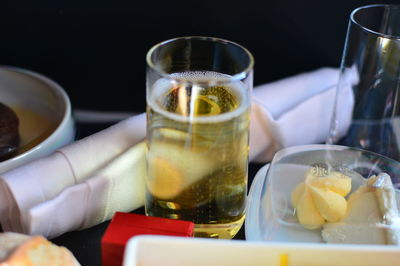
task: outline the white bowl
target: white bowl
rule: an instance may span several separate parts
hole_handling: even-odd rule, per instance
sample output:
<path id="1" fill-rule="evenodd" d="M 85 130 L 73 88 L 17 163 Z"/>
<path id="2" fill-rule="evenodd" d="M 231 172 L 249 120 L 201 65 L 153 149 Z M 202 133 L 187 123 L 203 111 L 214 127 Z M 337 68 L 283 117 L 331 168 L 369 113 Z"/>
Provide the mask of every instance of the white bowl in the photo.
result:
<path id="1" fill-rule="evenodd" d="M 386 265 L 399 265 L 400 248 L 396 247 L 391 247 L 359 245 L 322 245 L 307 243 L 301 245 L 293 243 L 259 242 L 251 242 L 236 240 L 221 240 L 185 238 L 181 237 L 151 236 L 136 236 L 129 240 L 125 249 L 123 266 L 150 266 L 154 265 L 173 266 L 177 265 L 196 266 L 221 265 L 232 266 L 252 265 L 253 266 L 276 265 L 317 265 L 332 266 L 336 265 L 347 266 L 361 265 L 365 266 Z"/>
<path id="2" fill-rule="evenodd" d="M 43 75 L 27 70 L 19 68 L 6 66 L 0 66 L 0 101 L 15 110 L 20 121 L 20 146 L 24 148 L 15 156 L 7 160 L 0 162 L 0 174 L 33 160 L 50 154 L 59 148 L 73 141 L 75 136 L 75 131 L 74 122 L 71 113 L 71 106 L 69 98 L 63 89 L 56 83 Z"/>

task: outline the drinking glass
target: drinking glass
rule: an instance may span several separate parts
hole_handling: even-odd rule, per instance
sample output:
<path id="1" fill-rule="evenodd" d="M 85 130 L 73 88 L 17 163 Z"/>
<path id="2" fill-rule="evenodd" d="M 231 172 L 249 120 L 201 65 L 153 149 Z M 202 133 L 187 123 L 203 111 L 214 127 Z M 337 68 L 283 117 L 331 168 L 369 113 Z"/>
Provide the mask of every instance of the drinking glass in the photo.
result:
<path id="1" fill-rule="evenodd" d="M 166 41 L 154 46 L 147 54 L 147 119 L 148 175 L 146 182 L 146 194 L 145 207 L 147 215 L 192 221 L 195 223 L 195 237 L 232 238 L 242 226 L 245 216 L 247 185 L 249 141 L 249 118 L 250 94 L 253 84 L 253 57 L 244 47 L 229 41 L 208 37 L 183 37 Z"/>
<path id="2" fill-rule="evenodd" d="M 399 83 L 400 73 L 400 6 L 394 5 L 370 5 L 357 8 L 351 13 L 342 61 L 332 125 L 328 143 L 338 143 L 348 146 L 357 147 L 372 151 L 400 160 L 400 121 L 399 117 L 400 111 Z M 339 123 L 348 129 L 343 139 L 338 131 Z"/>

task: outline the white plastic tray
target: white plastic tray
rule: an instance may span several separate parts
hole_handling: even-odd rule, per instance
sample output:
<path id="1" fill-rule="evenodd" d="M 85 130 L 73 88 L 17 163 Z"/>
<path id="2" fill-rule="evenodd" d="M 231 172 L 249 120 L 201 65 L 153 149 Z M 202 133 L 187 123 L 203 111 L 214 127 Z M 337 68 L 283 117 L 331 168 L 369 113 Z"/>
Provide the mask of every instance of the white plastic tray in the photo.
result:
<path id="1" fill-rule="evenodd" d="M 400 249 L 395 247 L 374 246 L 362 245 L 330 245 L 262 242 L 251 242 L 236 240 L 218 240 L 155 236 L 141 236 L 130 239 L 126 247 L 123 266 L 147 266 L 160 265 L 167 266 L 174 265 L 191 266 L 214 265 L 224 266 L 225 265 L 234 266 L 253 265 L 251 266 L 266 265 L 281 265 L 281 257 L 286 255 L 288 259 L 287 266 L 314 266 L 329 265 L 351 266 L 360 265 L 365 266 L 386 265 L 384 266 L 400 265 Z"/>

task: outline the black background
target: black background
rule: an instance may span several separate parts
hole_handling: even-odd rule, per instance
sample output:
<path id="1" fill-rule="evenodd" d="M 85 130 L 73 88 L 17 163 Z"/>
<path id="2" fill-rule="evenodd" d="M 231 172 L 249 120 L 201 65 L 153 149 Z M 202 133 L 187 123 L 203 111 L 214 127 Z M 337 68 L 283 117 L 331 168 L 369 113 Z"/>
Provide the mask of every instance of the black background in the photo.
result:
<path id="1" fill-rule="evenodd" d="M 346 33 L 349 15 L 354 8 L 365 4 L 378 3 L 378 1 L 343 1 L 245 0 L 214 0 L 190 1 L 158 0 L 102 1 L 88 0 L 78 1 L 56 0 L 0 2 L 0 64 L 18 66 L 39 72 L 53 79 L 63 86 L 69 95 L 74 108 L 85 109 L 140 112 L 145 110 L 145 55 L 149 48 L 160 41 L 186 35 L 200 35 L 224 38 L 240 43 L 249 49 L 255 55 L 255 84 L 261 84 L 301 72 L 318 68 L 322 66 L 339 67 Z M 385 3 L 400 3 L 400 1 L 385 1 Z"/>
<path id="2" fill-rule="evenodd" d="M 180 36 L 195 35 L 212 36 L 228 39 L 241 44 L 249 49 L 255 57 L 255 85 L 261 84 L 324 66 L 339 67 L 350 13 L 355 7 L 376 3 L 400 3 L 400 1 L 328 1 L 318 0 L 308 1 L 282 0 L 278 1 L 232 0 L 175 1 L 171 0 L 123 1 L 103 1 L 87 0 L 83 1 L 37 0 L 35 1 L 0 1 L 0 64 L 25 68 L 44 74 L 59 83 L 68 92 L 74 109 L 140 112 L 145 111 L 145 55 L 149 48 L 160 41 Z M 107 226 L 107 222 L 93 228 L 80 232 L 68 233 L 52 241 L 71 249 L 83 265 L 100 265 L 100 238 Z M 93 133 L 104 126 L 77 124 L 81 137 Z M 261 165 L 250 164 L 250 180 Z M 243 229 L 237 238 L 244 239 Z"/>

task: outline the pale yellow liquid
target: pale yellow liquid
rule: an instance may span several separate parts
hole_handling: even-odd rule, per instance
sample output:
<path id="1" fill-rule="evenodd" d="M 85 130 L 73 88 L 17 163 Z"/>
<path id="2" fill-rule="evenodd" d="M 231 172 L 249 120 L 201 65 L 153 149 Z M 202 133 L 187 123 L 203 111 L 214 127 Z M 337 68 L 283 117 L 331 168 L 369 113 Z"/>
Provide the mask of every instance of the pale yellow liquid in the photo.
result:
<path id="1" fill-rule="evenodd" d="M 202 88 L 189 88 L 183 87 L 167 88 L 160 95 L 159 106 L 148 104 L 148 172 L 146 202 L 145 206 L 147 215 L 192 221 L 195 223 L 195 236 L 202 237 L 225 238 L 232 238 L 240 229 L 244 221 L 247 189 L 248 141 L 249 112 L 244 97 L 239 94 L 238 87 L 218 86 Z M 180 118 L 168 115 L 170 113 L 179 114 Z M 222 113 L 225 117 L 218 118 Z M 183 119 L 190 117 L 194 119 Z"/>

